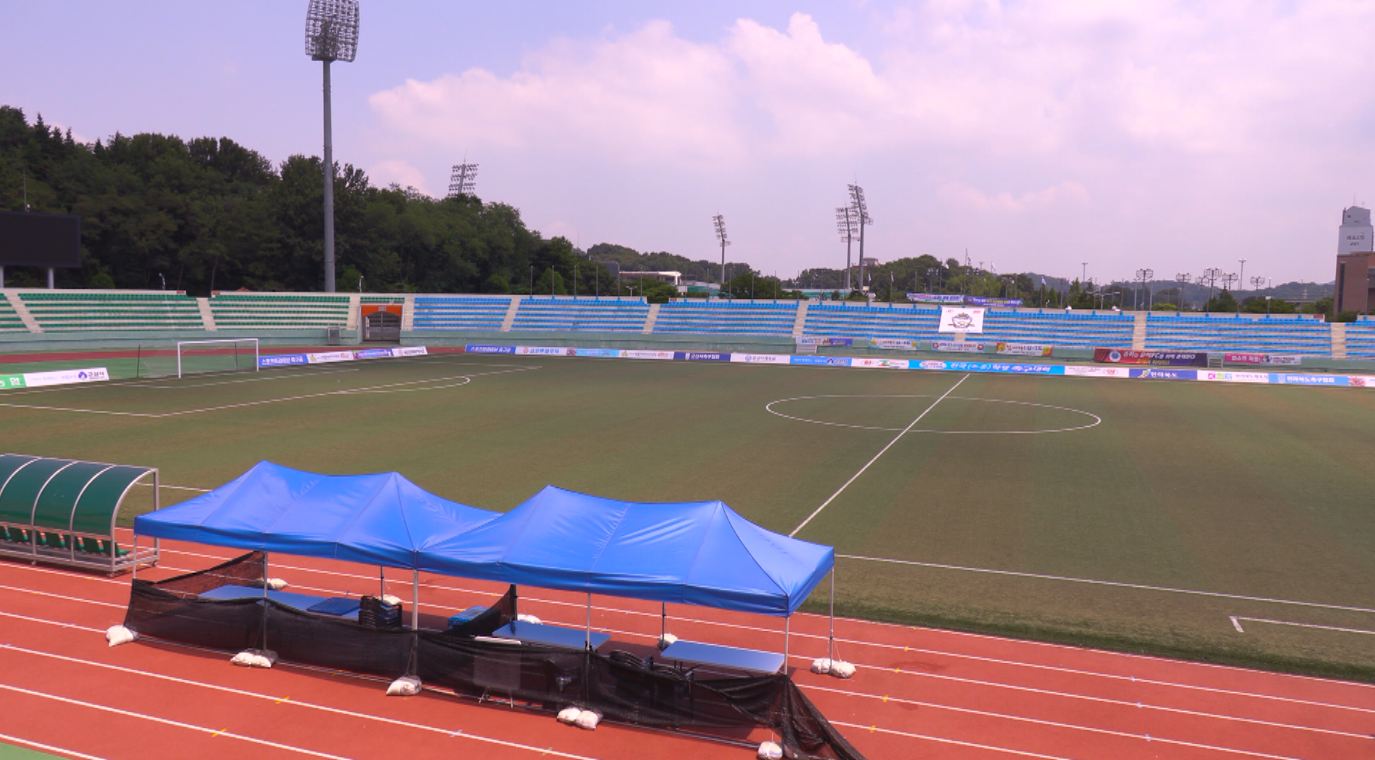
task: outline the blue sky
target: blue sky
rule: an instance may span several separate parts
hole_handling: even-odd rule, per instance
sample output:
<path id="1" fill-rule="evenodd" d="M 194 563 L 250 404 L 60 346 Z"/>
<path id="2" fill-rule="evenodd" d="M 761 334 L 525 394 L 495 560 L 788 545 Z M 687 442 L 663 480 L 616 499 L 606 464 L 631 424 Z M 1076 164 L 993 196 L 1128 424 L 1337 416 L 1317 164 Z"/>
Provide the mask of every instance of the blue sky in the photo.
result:
<path id="1" fill-rule="evenodd" d="M 1331 279 L 1340 210 L 1353 201 L 1375 201 L 1375 112 L 1370 73 L 1358 54 L 1375 24 L 1375 3 L 1326 0 L 1302 3 L 1016 2 L 933 0 L 926 2 L 384 2 L 364 0 L 358 59 L 334 68 L 335 157 L 363 168 L 379 185 L 394 182 L 442 195 L 450 166 L 464 157 L 481 164 L 478 195 L 519 207 L 530 226 L 586 246 L 603 241 L 714 258 L 711 215 L 724 213 L 734 243 L 729 255 L 781 276 L 844 261 L 832 218 L 850 181 L 865 185 L 876 224 L 869 232 L 868 253 L 882 260 L 928 253 L 1010 270 L 1078 274 L 1082 260 L 1096 279 L 1127 278 L 1141 266 L 1164 278 L 1213 266 L 1281 279 Z M 304 1 L 1 2 L 6 22 L 0 32 L 1 101 L 70 128 L 82 139 L 142 131 L 231 137 L 279 162 L 293 153 L 319 154 L 320 70 L 303 52 Z"/>

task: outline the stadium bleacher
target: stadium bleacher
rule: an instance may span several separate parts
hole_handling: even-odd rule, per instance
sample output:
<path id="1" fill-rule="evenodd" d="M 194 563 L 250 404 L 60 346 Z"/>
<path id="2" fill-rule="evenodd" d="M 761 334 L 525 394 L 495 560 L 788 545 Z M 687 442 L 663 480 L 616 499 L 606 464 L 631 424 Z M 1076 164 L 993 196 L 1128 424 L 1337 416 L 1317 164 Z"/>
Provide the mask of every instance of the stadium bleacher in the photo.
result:
<path id="1" fill-rule="evenodd" d="M 810 305 L 805 320 L 803 334 L 810 337 L 891 338 L 902 338 L 929 341 L 949 339 L 953 336 L 938 334 L 940 308 L 924 307 L 885 307 L 860 305 L 820 303 Z"/>
<path id="2" fill-rule="evenodd" d="M 248 329 L 261 330 L 321 327 L 343 327 L 348 323 L 350 296 L 286 293 L 216 293 L 208 302 L 218 329 Z"/>
<path id="3" fill-rule="evenodd" d="M 27 328 L 9 300 L 7 294 L 0 292 L 0 331 L 25 331 Z"/>
<path id="4" fill-rule="evenodd" d="M 1179 350 L 1245 351 L 1316 356 L 1330 356 L 1332 351 L 1330 325 L 1316 318 L 1274 317 L 1254 318 L 1232 314 L 1151 314 L 1147 318 L 1146 347 L 1150 349 Z"/>
<path id="5" fill-rule="evenodd" d="M 417 296 L 414 301 L 413 315 L 415 330 L 469 330 L 492 331 L 500 330 L 512 299 L 505 296 Z"/>
<path id="6" fill-rule="evenodd" d="M 1375 317 L 1366 315 L 1359 317 L 1357 321 L 1346 325 L 1346 353 L 1348 358 L 1375 359 Z"/>
<path id="7" fill-rule="evenodd" d="M 1082 348 L 1129 348 L 1132 344 L 1135 317 L 1127 313 L 1106 312 L 1040 311 L 990 310 L 985 314 L 984 331 L 977 340 L 988 342 L 1050 344 L 1061 347 Z"/>
<path id="8" fill-rule="evenodd" d="M 511 330 L 581 330 L 611 332 L 642 332 L 649 312 L 649 305 L 643 299 L 609 298 L 604 299 L 590 298 L 526 297 L 521 300 Z"/>
<path id="9" fill-rule="evenodd" d="M 205 326 L 195 299 L 176 292 L 26 290 L 18 292 L 18 296 L 40 328 L 46 332 L 89 330 L 119 331 L 126 330 L 204 330 Z"/>
<path id="10" fill-rule="evenodd" d="M 797 315 L 798 303 L 794 301 L 772 302 L 679 300 L 661 305 L 653 331 L 655 333 L 682 333 L 760 335 L 791 335 Z"/>

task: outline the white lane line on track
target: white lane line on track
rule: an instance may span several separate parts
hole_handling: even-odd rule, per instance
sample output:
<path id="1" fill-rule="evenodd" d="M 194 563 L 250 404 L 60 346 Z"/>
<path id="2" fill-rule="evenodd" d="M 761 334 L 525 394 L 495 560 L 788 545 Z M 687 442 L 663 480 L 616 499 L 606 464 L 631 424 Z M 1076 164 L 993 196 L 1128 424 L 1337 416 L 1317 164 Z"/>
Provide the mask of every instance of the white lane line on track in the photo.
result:
<path id="1" fill-rule="evenodd" d="M 970 375 L 966 374 L 927 407 L 923 412 L 916 416 L 913 420 L 836 491 L 819 506 L 805 519 L 789 533 L 789 537 L 794 537 L 854 482 L 866 472 L 872 465 L 909 432 L 929 413 L 959 387 Z"/>
<path id="2" fill-rule="evenodd" d="M 7 650 L 31 656 L 36 656 L 184 685 L 192 686 L 255 699 L 338 715 L 354 719 L 372 721 L 449 736 L 454 734 L 453 728 L 435 726 L 396 719 L 293 699 L 285 702 L 279 695 L 272 695 L 240 689 L 133 668 L 27 648 L 0 642 L 0 649 Z M 583 756 L 470 733 L 466 729 L 457 733 L 458 737 L 479 742 L 575 760 L 591 760 Z"/>
<path id="3" fill-rule="evenodd" d="M 0 690 L 8 691 L 118 715 L 162 724 L 220 737 L 224 737 L 281 750 L 334 760 L 348 760 L 344 757 L 248 736 L 225 730 L 220 730 L 100 704 L 0 683 Z"/>
<path id="4" fill-rule="evenodd" d="M 1237 632 L 1245 633 L 1240 621 L 1302 628 L 1356 634 L 1375 635 L 1375 630 L 1352 628 L 1288 621 L 1232 615 L 1228 617 Z"/>
<path id="5" fill-rule="evenodd" d="M 2 733 L 0 733 L 0 742 L 26 746 L 45 752 L 59 754 L 84 760 L 105 760 L 99 756 L 87 754 L 73 750 Z"/>
<path id="6" fill-rule="evenodd" d="M 887 558 L 848 554 L 837 554 L 838 558 L 862 561 L 913 566 L 944 570 L 980 573 L 1052 581 L 1077 583 L 1158 592 L 1202 596 L 1235 600 L 1307 607 L 1375 614 L 1375 608 L 1347 605 L 1291 600 L 1276 598 L 1157 586 L 1142 584 L 1026 572 Z"/>
<path id="7" fill-rule="evenodd" d="M 989 751 L 1002 754 L 1009 754 L 1021 757 L 1037 758 L 1041 760 L 1071 760 L 1068 757 L 1044 754 L 995 746 L 991 745 L 890 729 L 884 729 L 876 726 L 859 724 L 840 721 L 831 721 L 832 725 L 872 732 L 900 736 L 920 740 Z"/>
<path id="8" fill-rule="evenodd" d="M 1139 676 L 1119 674 L 969 654 L 946 650 L 890 644 L 837 637 L 838 642 L 850 645 L 948 657 L 1008 666 L 1171 688 L 1339 710 L 1375 714 L 1375 708 L 1371 708 L 1231 689 L 1160 680 Z M 676 616 L 675 621 L 778 635 L 781 631 L 756 626 Z M 277 564 L 278 569 L 337 576 L 369 582 L 376 581 L 374 577 L 327 570 Z M 432 584 L 426 589 L 472 595 L 499 596 L 499 592 Z M 659 618 L 659 613 L 611 607 L 594 606 L 594 610 L 629 616 Z M 527 601 L 584 610 L 584 603 L 525 596 Z M 1283 674 L 1283 678 L 1296 678 L 1346 686 L 1370 687 L 1366 684 Z M 1213 669 L 1226 667 L 1157 658 L 1145 658 L 1174 664 L 1203 665 Z M 793 632 L 794 637 L 825 641 L 826 635 Z M 225 557 L 173 550 L 166 552 L 221 560 Z M 343 591 L 295 584 L 300 588 L 337 594 Z M 68 576 L 68 571 L 21 567 L 25 569 Z M 422 609 L 426 607 L 447 610 L 451 605 L 422 602 Z M 121 581 L 77 575 L 83 579 L 115 583 Z M 194 569 L 163 566 L 170 571 L 190 572 Z M 401 580 L 391 581 L 404 591 L 410 587 Z M 865 666 L 885 670 L 883 666 Z"/>
<path id="9" fill-rule="evenodd" d="M 1104 704 L 1156 711 L 1214 720 L 1237 722 L 1274 728 L 1358 738 L 1369 738 L 1364 734 L 1356 734 L 1337 730 L 1268 721 L 1250 718 L 1102 697 L 954 676 L 903 670 L 902 674 L 920 678 L 928 678 L 966 684 Z M 593 626 L 596 630 L 614 635 L 656 640 L 657 634 L 636 632 L 601 626 Z M 82 598 L 45 593 L 46 596 L 108 606 L 121 606 Z M 859 669 L 891 673 L 891 667 L 856 663 Z M 988 716 L 1011 720 L 1036 722 L 1036 720 L 1007 714 L 987 713 Z M 1068 724 L 1052 724 L 1062 727 L 1087 731 L 1105 731 L 1097 728 Z M 580 625 L 577 620 L 549 619 L 551 623 L 572 627 Z M 857 696 L 879 699 L 880 695 L 860 692 L 850 692 Z M 795 654 L 791 658 L 808 664 L 811 658 Z M 41 620 L 0 611 L 0 616 L 14 616 L 36 621 Z M 827 688 L 801 684 L 805 688 L 828 690 Z M 950 705 L 949 709 L 956 710 L 962 709 Z M 1123 732 L 1122 736 L 1134 736 Z"/>
<path id="10" fill-rule="evenodd" d="M 969 708 L 965 708 L 899 697 L 886 697 L 886 701 L 911 705 L 916 707 L 955 712 L 979 716 L 1000 718 L 1037 725 L 1089 732 L 1154 743 L 1175 745 L 1189 748 L 1278 760 L 1293 760 L 1291 757 L 1167 738 L 1157 735 L 1137 734 L 1109 729 L 1089 727 L 1054 721 L 1016 716 Z M 803 686 L 809 690 L 870 699 L 881 699 L 873 695 L 819 686 Z M 1356 738 L 1367 738 L 1363 735 L 1352 734 Z"/>

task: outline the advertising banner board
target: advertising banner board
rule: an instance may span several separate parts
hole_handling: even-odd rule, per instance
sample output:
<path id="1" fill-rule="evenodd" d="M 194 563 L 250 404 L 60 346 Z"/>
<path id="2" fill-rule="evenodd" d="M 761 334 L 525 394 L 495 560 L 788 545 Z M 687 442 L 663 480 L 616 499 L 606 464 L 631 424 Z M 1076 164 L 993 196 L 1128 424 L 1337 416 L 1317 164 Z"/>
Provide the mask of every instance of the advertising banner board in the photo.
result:
<path id="1" fill-rule="evenodd" d="M 1197 380 L 1197 370 L 1186 370 L 1159 368 L 1152 367 L 1150 368 L 1133 368 L 1129 370 L 1131 378 L 1142 379 L 1167 380 Z"/>
<path id="2" fill-rule="evenodd" d="M 1259 353 L 1225 353 L 1223 357 L 1224 364 L 1267 365 L 1300 366 L 1303 357 L 1295 355 L 1279 355 Z"/>
<path id="3" fill-rule="evenodd" d="M 1012 355 L 1035 356 L 1049 357 L 1053 354 L 1053 345 L 1037 344 L 1026 344 L 998 342 L 995 349 L 998 354 Z"/>
<path id="4" fill-rule="evenodd" d="M 465 352 L 477 354 L 516 354 L 515 346 L 492 345 L 486 344 L 469 344 L 465 346 Z"/>
<path id="5" fill-rule="evenodd" d="M 1126 349 L 1094 348 L 1094 361 L 1100 363 L 1145 365 L 1156 366 L 1187 366 L 1206 367 L 1208 356 L 1207 352 L 1134 350 Z"/>
<path id="6" fill-rule="evenodd" d="M 941 314 L 938 331 L 942 333 L 954 333 L 958 332 L 973 333 L 982 333 L 985 313 L 985 308 L 956 307 L 944 306 L 941 309 Z"/>
<path id="7" fill-rule="evenodd" d="M 910 351 L 915 350 L 915 341 L 911 339 L 887 338 L 874 338 L 870 340 L 871 347 L 886 350 L 901 350 Z"/>
<path id="8" fill-rule="evenodd" d="M 933 349 L 937 351 L 946 352 L 979 353 L 983 351 L 985 344 L 977 342 L 937 341 L 933 343 Z"/>

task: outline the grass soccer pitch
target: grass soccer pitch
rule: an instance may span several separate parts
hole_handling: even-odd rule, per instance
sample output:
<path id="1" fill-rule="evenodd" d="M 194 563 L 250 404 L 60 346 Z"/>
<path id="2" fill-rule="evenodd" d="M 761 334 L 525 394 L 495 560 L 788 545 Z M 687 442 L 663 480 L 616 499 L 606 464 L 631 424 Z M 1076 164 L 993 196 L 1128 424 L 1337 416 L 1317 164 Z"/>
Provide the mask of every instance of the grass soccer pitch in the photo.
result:
<path id="1" fill-rule="evenodd" d="M 6 392 L 0 396 L 0 450 L 161 467 L 164 502 L 173 503 L 229 480 L 263 458 L 309 470 L 343 473 L 397 470 L 447 499 L 505 511 L 549 483 L 613 498 L 650 501 L 719 499 L 772 530 L 837 547 L 837 612 L 855 616 L 1375 680 L 1375 511 L 1371 489 L 1375 431 L 1375 393 L 1357 390 L 1055 377 L 1010 377 L 816 367 L 445 354 L 430 357 Z M 145 488 L 122 519 L 152 502 Z M 809 602 L 819 612 L 824 592 Z"/>

